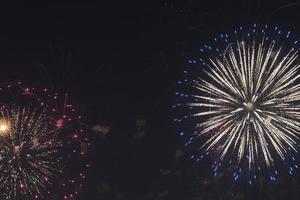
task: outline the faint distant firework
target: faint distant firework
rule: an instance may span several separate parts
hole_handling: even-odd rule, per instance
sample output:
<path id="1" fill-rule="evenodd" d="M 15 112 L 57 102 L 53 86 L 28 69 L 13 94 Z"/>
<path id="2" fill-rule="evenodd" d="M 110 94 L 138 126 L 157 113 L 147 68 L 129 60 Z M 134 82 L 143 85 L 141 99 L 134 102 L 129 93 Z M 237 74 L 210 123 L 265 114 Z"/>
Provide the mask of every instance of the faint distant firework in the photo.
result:
<path id="1" fill-rule="evenodd" d="M 0 183 L 1 199 L 21 200 L 26 199 L 75 199 L 82 187 L 82 184 L 86 178 L 86 173 L 89 167 L 86 157 L 87 149 L 89 145 L 88 137 L 84 130 L 81 118 L 76 112 L 74 105 L 70 104 L 67 95 L 52 94 L 48 88 L 24 88 L 20 82 L 15 84 L 9 83 L 3 83 L 0 87 Z"/>
<path id="2" fill-rule="evenodd" d="M 275 180 L 278 173 L 278 169 L 284 167 L 288 169 L 289 174 L 293 174 L 298 167 L 298 160 L 300 125 L 300 88 L 299 69 L 300 65 L 299 54 L 299 38 L 295 38 L 290 32 L 284 32 L 277 27 L 259 26 L 255 24 L 250 28 L 245 29 L 241 27 L 235 30 L 233 34 L 220 34 L 214 38 L 211 45 L 204 45 L 194 57 L 185 64 L 184 76 L 179 82 L 178 103 L 173 107 L 181 113 L 174 121 L 178 123 L 180 131 L 180 136 L 184 139 L 186 147 L 190 147 L 191 159 L 198 161 L 209 155 L 213 160 L 212 168 L 215 176 L 223 169 L 232 169 L 234 180 L 238 180 L 242 174 L 247 175 L 250 184 L 256 179 L 257 175 L 262 173 L 267 174 L 271 180 Z"/>

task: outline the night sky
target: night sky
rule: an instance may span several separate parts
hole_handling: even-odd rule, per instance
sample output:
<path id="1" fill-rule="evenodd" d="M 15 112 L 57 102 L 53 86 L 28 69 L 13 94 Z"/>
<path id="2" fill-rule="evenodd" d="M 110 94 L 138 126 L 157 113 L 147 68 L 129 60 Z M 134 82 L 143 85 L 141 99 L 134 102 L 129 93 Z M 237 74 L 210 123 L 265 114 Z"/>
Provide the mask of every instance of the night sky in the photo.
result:
<path id="1" fill-rule="evenodd" d="M 252 199 L 252 197 L 259 199 L 298 199 L 300 186 L 296 184 L 297 180 L 271 186 L 266 183 L 264 187 L 248 188 L 241 186 L 236 187 L 227 182 L 215 183 L 206 172 L 205 162 L 202 166 L 195 166 L 183 156 L 180 161 L 175 161 L 175 152 L 182 152 L 176 129 L 173 125 L 171 108 L 176 90 L 176 81 L 180 78 L 183 64 L 201 45 L 208 41 L 217 33 L 229 31 L 238 26 L 256 23 L 276 24 L 300 35 L 300 2 L 295 1 L 251 0 L 232 1 L 200 0 L 173 1 L 169 0 L 155 1 L 144 1 L 101 1 L 97 3 L 90 1 L 48 1 L 25 2 L 17 1 L 0 5 L 0 77 L 3 81 L 20 80 L 32 85 L 49 85 L 59 92 L 67 92 L 83 114 L 84 120 L 92 139 L 92 145 L 90 149 L 91 168 L 88 181 L 78 199 L 97 200 L 142 200 L 146 199 L 161 200 L 169 199 L 174 200 Z M 109 131 L 105 137 L 91 130 L 96 125 L 110 127 Z M 145 135 L 139 135 L 138 124 L 139 120 L 147 123 L 141 128 Z"/>

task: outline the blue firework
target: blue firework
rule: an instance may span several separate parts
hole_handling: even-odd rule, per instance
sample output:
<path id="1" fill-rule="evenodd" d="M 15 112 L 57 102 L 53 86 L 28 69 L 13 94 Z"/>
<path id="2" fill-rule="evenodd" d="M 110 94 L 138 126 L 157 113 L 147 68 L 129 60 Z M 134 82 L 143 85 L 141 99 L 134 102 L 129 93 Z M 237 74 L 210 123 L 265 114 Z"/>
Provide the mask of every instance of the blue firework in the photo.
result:
<path id="1" fill-rule="evenodd" d="M 178 123 L 181 136 L 185 142 L 185 146 L 192 151 L 191 159 L 198 161 L 208 154 L 213 160 L 212 168 L 215 175 L 224 167 L 229 167 L 233 169 L 234 179 L 238 179 L 244 171 L 255 179 L 257 174 L 263 169 L 269 172 L 271 181 L 276 179 L 278 167 L 286 166 L 291 175 L 297 167 L 297 157 L 299 149 L 300 117 L 300 94 L 299 69 L 300 65 L 299 54 L 299 39 L 292 35 L 290 31 L 282 31 L 278 27 L 258 26 L 254 24 L 251 28 L 245 29 L 241 26 L 231 34 L 220 34 L 214 38 L 211 45 L 205 45 L 199 49 L 196 56 L 185 63 L 184 77 L 179 82 L 178 102 L 174 107 L 181 113 L 174 121 Z"/>

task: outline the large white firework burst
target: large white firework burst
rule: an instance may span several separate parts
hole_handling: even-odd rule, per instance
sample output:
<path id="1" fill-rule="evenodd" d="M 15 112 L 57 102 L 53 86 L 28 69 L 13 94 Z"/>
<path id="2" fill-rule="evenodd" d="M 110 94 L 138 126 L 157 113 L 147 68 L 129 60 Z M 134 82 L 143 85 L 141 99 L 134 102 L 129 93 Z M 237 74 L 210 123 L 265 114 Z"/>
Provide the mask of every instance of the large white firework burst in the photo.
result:
<path id="1" fill-rule="evenodd" d="M 291 40 L 290 32 L 283 32 L 276 27 L 271 29 L 266 26 L 258 29 L 255 24 L 249 32 L 244 32 L 241 27 L 231 39 L 227 34 L 222 34 L 214 40 L 224 45 L 215 48 L 206 44 L 202 50 L 202 57 L 189 61 L 185 79 L 178 82 L 188 87 L 188 92 L 177 94 L 185 99 L 183 105 L 190 107 L 183 119 L 176 119 L 176 121 L 189 121 L 194 123 L 194 132 L 188 138 L 187 145 L 192 144 L 196 138 L 204 138 L 201 148 L 208 152 L 212 152 L 217 156 L 218 164 L 225 161 L 234 162 L 239 168 L 246 167 L 249 171 L 256 170 L 257 166 L 264 165 L 268 168 L 273 168 L 277 159 L 288 165 L 290 172 L 297 166 L 294 161 L 292 168 L 289 160 L 295 160 L 294 154 L 298 152 L 298 140 L 300 132 L 300 110 L 299 53 L 297 40 Z M 194 154 L 191 158 L 199 159 Z M 205 71 L 202 74 L 196 71 Z"/>

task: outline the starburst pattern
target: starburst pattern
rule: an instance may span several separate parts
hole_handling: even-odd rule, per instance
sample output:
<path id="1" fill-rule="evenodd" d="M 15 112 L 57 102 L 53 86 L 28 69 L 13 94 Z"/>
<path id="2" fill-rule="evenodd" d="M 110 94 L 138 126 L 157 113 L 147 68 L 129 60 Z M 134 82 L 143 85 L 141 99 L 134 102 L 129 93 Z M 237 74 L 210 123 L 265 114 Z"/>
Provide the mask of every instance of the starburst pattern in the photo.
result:
<path id="1" fill-rule="evenodd" d="M 181 98 L 182 103 L 175 106 L 184 106 L 189 108 L 184 118 L 176 118 L 175 121 L 185 124 L 193 124 L 194 132 L 187 137 L 186 146 L 195 143 L 196 139 L 202 138 L 201 148 L 208 153 L 213 152 L 217 158 L 213 169 L 218 168 L 222 162 L 234 163 L 239 168 L 246 168 L 250 171 L 254 171 L 262 165 L 272 169 L 278 159 L 290 165 L 293 163 L 290 172 L 296 167 L 294 155 L 298 153 L 298 147 L 300 128 L 300 106 L 299 57 L 298 40 L 291 40 L 291 32 L 283 32 L 276 27 L 272 29 L 266 26 L 260 29 L 255 25 L 248 33 L 241 29 L 235 32 L 234 37 L 230 38 L 227 34 L 222 34 L 213 40 L 223 44 L 223 50 L 219 44 L 217 49 L 207 45 L 200 49 L 202 58 L 190 60 L 184 80 L 178 82 L 186 87 L 187 93 L 177 93 Z M 192 155 L 192 159 L 199 159 L 199 156 Z M 181 132 L 182 137 L 186 134 Z"/>
<path id="2" fill-rule="evenodd" d="M 86 178 L 85 172 L 90 165 L 86 162 L 85 156 L 89 143 L 80 123 L 80 117 L 76 113 L 73 105 L 68 103 L 67 94 L 61 104 L 59 96 L 56 92 L 53 96 L 46 88 L 42 89 L 43 92 L 33 88 L 23 88 L 19 82 L 18 84 L 4 84 L 0 89 L 0 177 L 0 183 L 1 199 L 19 200 L 20 199 L 74 199 L 79 192 L 82 185 L 82 181 Z"/>
<path id="3" fill-rule="evenodd" d="M 59 133 L 52 118 L 51 120 L 45 115 L 44 110 L 32 110 L 24 108 L 2 108 L 0 116 L 2 120 L 2 133 L 0 137 L 1 144 L 0 149 L 0 187 L 5 189 L 6 199 L 15 199 L 18 195 L 31 197 L 42 193 L 42 190 L 46 190 L 62 172 L 61 156 L 59 156 L 59 151 L 61 148 L 61 143 L 57 138 Z"/>

